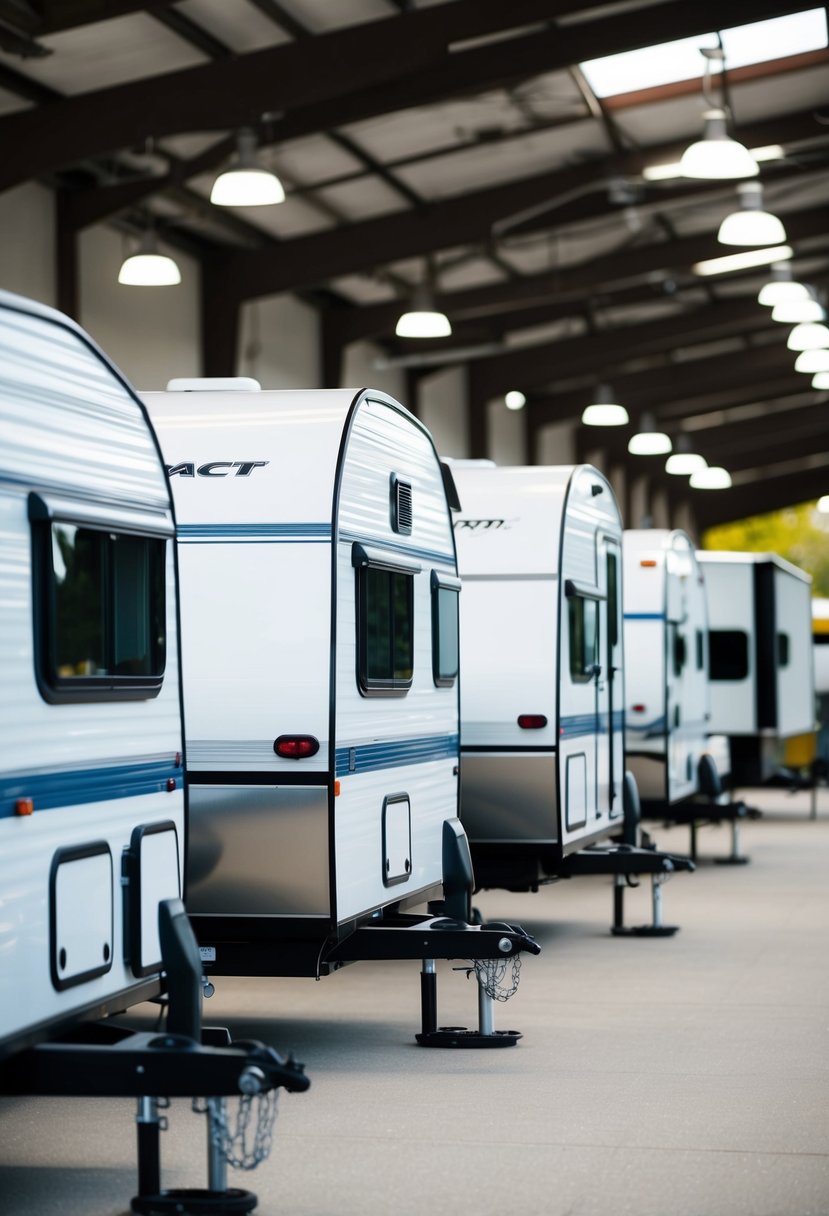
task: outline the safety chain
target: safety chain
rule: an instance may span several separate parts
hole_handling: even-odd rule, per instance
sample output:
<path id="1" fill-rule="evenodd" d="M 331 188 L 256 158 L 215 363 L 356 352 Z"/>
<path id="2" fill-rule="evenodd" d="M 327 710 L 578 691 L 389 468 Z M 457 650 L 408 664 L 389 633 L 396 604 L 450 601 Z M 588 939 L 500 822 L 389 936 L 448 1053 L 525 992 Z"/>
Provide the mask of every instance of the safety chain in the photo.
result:
<path id="1" fill-rule="evenodd" d="M 196 1113 L 207 1113 L 210 1138 L 214 1148 L 232 1168 L 249 1171 L 255 1169 L 270 1153 L 278 1105 L 278 1088 L 256 1094 L 244 1094 L 239 1097 L 235 1128 L 231 1133 L 228 1117 L 227 1102 L 220 1098 L 193 1098 L 192 1107 Z M 252 1117 L 254 1100 L 257 1104 L 255 1128 L 252 1145 L 248 1146 L 248 1135 Z"/>
<path id="2" fill-rule="evenodd" d="M 503 958 L 474 961 L 474 970 L 479 984 L 487 996 L 496 1001 L 505 1002 L 511 998 L 517 990 L 520 982 L 521 960 L 520 954 L 516 954 L 511 958 Z"/>

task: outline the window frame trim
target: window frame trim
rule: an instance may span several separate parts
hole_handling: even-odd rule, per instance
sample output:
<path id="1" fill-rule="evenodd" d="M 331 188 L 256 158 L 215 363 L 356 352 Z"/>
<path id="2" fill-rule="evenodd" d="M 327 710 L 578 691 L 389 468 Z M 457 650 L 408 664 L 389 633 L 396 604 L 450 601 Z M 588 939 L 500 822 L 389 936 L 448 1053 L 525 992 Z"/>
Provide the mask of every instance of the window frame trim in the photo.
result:
<path id="1" fill-rule="evenodd" d="M 407 695 L 414 681 L 415 658 L 414 651 L 415 634 L 414 621 L 415 578 L 422 570 L 421 564 L 354 541 L 352 545 L 352 565 L 355 570 L 356 674 L 358 690 L 361 696 L 368 698 L 401 698 Z M 391 574 L 400 574 L 410 577 L 412 674 L 409 679 L 369 680 L 366 669 L 367 655 L 367 615 L 365 607 L 365 574 L 370 569 L 379 569 Z"/>
<path id="2" fill-rule="evenodd" d="M 458 577 L 432 569 L 430 574 L 432 663 L 433 682 L 437 688 L 453 688 L 460 674 L 460 641 L 459 596 L 462 589 L 462 580 Z M 441 589 L 457 593 L 458 620 L 457 641 L 458 664 L 453 677 L 441 676 L 439 662 L 440 650 L 439 609 L 439 593 Z"/>

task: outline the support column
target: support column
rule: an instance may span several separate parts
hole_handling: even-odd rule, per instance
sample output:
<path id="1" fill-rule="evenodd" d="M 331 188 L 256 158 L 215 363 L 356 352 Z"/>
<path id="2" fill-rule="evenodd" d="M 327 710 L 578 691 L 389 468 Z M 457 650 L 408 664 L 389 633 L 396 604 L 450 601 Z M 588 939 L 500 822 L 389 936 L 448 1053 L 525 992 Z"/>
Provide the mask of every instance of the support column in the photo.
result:
<path id="1" fill-rule="evenodd" d="M 80 320 L 78 246 L 78 230 L 71 221 L 66 190 L 58 190 L 55 195 L 56 237 L 55 249 L 56 265 L 56 291 L 57 307 L 63 312 L 77 321 Z"/>
<path id="2" fill-rule="evenodd" d="M 203 264 L 201 270 L 201 360 L 202 374 L 206 376 L 233 376 L 237 374 L 237 366 L 240 325 L 241 301 L 229 293 L 221 269 Z"/>
<path id="3" fill-rule="evenodd" d="M 321 387 L 328 389 L 341 387 L 343 375 L 344 345 L 339 324 L 330 311 L 320 313 L 320 375 Z"/>

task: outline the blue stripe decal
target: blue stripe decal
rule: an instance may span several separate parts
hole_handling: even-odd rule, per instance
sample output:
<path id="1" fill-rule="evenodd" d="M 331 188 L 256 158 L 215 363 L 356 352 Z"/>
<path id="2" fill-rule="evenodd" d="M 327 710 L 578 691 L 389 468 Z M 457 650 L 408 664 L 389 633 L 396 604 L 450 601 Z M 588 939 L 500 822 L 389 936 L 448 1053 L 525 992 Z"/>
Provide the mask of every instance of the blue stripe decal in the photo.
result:
<path id="1" fill-rule="evenodd" d="M 15 816 L 15 800 L 22 798 L 32 798 L 35 812 L 108 800 L 165 792 L 170 779 L 175 780 L 177 790 L 183 787 L 182 770 L 169 761 L 158 761 L 93 769 L 83 769 L 61 772 L 3 775 L 0 779 L 0 818 Z"/>
<path id="2" fill-rule="evenodd" d="M 642 735 L 646 738 L 653 736 L 659 736 L 664 735 L 667 731 L 667 719 L 665 714 L 650 722 L 641 724 L 637 724 L 628 719 L 627 724 L 627 729 L 629 733 Z"/>
<path id="3" fill-rule="evenodd" d="M 589 736 L 599 733 L 609 733 L 609 722 L 607 714 L 598 714 L 588 713 L 562 717 L 560 721 L 560 732 L 563 737 L 570 739 L 577 737 Z M 612 726 L 614 733 L 624 729 L 624 711 L 615 711 L 613 715 Z"/>
<path id="4" fill-rule="evenodd" d="M 293 523 L 289 524 L 267 523 L 229 524 L 214 523 L 210 524 L 178 524 L 177 535 L 180 541 L 201 543 L 223 541 L 243 543 L 314 543 L 329 542 L 331 538 L 331 527 L 329 523 Z"/>
<path id="5" fill-rule="evenodd" d="M 666 614 L 664 613 L 623 613 L 623 620 L 666 620 Z"/>
<path id="6" fill-rule="evenodd" d="M 338 777 L 413 764 L 448 759 L 458 759 L 459 736 L 455 734 L 400 741 L 395 740 L 335 749 L 335 773 Z"/>
<path id="7" fill-rule="evenodd" d="M 339 533 L 339 541 L 350 544 L 354 542 L 400 554 L 414 559 L 419 558 L 424 561 L 443 564 L 455 569 L 455 554 L 451 551 L 443 552 L 426 549 L 400 543 L 385 537 L 357 535 L 344 531 Z"/>

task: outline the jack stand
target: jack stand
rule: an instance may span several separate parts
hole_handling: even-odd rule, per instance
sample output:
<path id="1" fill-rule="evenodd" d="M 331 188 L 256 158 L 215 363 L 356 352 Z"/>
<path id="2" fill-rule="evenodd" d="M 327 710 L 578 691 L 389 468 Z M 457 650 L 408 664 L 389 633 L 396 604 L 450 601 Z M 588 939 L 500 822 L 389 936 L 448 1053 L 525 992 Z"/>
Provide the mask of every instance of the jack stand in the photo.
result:
<path id="1" fill-rule="evenodd" d="M 429 1047 L 448 1047 L 491 1048 L 515 1045 L 522 1036 L 518 1031 L 497 1031 L 494 1027 L 494 1002 L 477 979 L 478 993 L 479 1026 L 477 1031 L 461 1027 L 437 1027 L 437 977 L 434 959 L 424 959 L 422 964 L 421 981 L 422 1031 L 415 1036 L 419 1045 Z"/>
<path id="2" fill-rule="evenodd" d="M 627 884 L 625 875 L 617 874 L 614 878 L 614 921 L 610 932 L 615 936 L 637 936 L 660 937 L 671 936 L 677 932 L 679 927 L 664 924 L 662 918 L 662 884 L 667 876 L 663 873 L 652 872 L 651 879 L 652 921 L 651 925 L 624 926 L 624 891 Z"/>
<path id="3" fill-rule="evenodd" d="M 749 857 L 740 853 L 740 824 L 736 818 L 731 820 L 731 852 L 728 856 L 714 859 L 716 864 L 723 865 L 743 865 L 749 862 Z"/>

